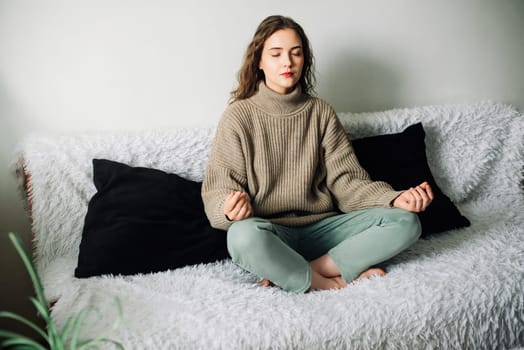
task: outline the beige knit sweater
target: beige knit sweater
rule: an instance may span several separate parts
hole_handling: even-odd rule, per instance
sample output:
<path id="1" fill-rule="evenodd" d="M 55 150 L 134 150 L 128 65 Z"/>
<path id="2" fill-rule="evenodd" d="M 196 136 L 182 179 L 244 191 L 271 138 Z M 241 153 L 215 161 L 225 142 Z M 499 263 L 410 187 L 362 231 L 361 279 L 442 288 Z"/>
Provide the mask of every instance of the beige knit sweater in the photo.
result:
<path id="1" fill-rule="evenodd" d="M 244 191 L 249 195 L 255 216 L 265 218 L 282 225 L 295 226 L 310 224 L 338 213 L 373 207 L 388 207 L 393 199 L 400 194 L 385 183 L 371 181 L 367 173 L 359 164 L 349 140 L 332 107 L 321 99 L 302 94 L 299 87 L 287 95 L 281 95 L 269 89 L 261 81 L 257 93 L 250 98 L 233 103 L 225 111 L 219 123 L 202 187 L 202 196 L 206 213 L 213 227 L 226 230 L 231 224 L 224 215 L 223 206 L 226 196 L 232 191 Z"/>

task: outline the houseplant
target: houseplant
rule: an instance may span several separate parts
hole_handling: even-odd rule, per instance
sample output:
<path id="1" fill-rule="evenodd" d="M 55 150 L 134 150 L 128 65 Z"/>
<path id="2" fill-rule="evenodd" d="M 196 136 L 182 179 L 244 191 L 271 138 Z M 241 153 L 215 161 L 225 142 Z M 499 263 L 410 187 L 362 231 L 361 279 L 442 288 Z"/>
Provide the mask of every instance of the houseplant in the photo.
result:
<path id="1" fill-rule="evenodd" d="M 83 309 L 78 313 L 68 318 L 63 328 L 59 330 L 52 319 L 49 307 L 45 299 L 41 282 L 34 265 L 18 234 L 10 233 L 8 235 L 19 256 L 22 260 L 32 282 L 36 296 L 29 298 L 37 310 L 37 315 L 43 319 L 45 324 L 45 330 L 25 318 L 9 311 L 0 311 L 0 317 L 7 318 L 22 323 L 36 332 L 43 340 L 43 342 L 39 342 L 30 337 L 6 330 L 0 329 L 0 338 L 6 338 L 0 344 L 2 347 L 15 349 L 67 350 L 86 349 L 96 349 L 100 343 L 110 343 L 119 349 L 123 349 L 123 346 L 117 342 L 107 338 L 103 335 L 92 339 L 79 339 L 79 332 L 88 313 L 96 311 L 92 308 L 87 308 Z M 118 299 L 116 301 L 119 317 L 110 331 L 118 327 L 121 319 L 122 312 L 121 305 Z"/>

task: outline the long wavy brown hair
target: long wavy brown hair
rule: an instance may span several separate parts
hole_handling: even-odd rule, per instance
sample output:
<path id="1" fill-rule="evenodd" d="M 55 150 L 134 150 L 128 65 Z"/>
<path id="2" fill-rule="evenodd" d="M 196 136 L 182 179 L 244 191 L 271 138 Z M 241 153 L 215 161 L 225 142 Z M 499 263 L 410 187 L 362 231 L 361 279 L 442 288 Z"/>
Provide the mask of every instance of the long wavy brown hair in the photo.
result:
<path id="1" fill-rule="evenodd" d="M 260 60 L 265 41 L 274 33 L 279 30 L 286 29 L 293 29 L 300 37 L 302 44 L 302 50 L 304 57 L 304 63 L 301 76 L 298 83 L 301 87 L 303 93 L 310 95 L 314 92 L 315 77 L 313 70 L 313 64 L 314 58 L 309 41 L 302 27 L 291 18 L 277 15 L 273 15 L 266 18 L 260 23 L 246 51 L 241 69 L 238 73 L 238 87 L 231 92 L 230 103 L 248 98 L 254 95 L 257 90 L 258 82 L 266 79 L 263 71 L 259 69 Z"/>

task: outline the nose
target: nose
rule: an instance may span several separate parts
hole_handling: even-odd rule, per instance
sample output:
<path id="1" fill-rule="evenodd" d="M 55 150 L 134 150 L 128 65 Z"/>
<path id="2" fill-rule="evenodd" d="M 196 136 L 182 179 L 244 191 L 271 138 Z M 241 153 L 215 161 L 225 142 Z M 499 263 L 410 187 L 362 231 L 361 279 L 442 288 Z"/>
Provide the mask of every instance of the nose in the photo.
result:
<path id="1" fill-rule="evenodd" d="M 283 59 L 283 63 L 282 61 L 284 67 L 291 67 L 292 65 L 292 59 L 290 55 L 291 54 L 284 54 L 286 55 L 282 55 Z"/>

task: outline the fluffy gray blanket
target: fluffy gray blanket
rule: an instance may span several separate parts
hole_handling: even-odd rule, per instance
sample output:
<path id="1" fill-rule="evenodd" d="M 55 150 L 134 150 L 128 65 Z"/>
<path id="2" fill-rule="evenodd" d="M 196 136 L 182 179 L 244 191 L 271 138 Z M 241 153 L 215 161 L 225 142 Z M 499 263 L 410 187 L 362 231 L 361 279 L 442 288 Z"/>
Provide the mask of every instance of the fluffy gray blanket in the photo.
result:
<path id="1" fill-rule="evenodd" d="M 105 335 L 122 343 L 126 349 L 489 349 L 524 346 L 524 197 L 522 189 L 524 158 L 524 117 L 512 107 L 491 102 L 476 104 L 422 107 L 373 113 L 339 113 L 342 123 L 353 138 L 401 131 L 410 124 L 421 121 L 425 129 L 428 161 L 439 186 L 471 221 L 471 227 L 442 233 L 420 241 L 394 259 L 386 277 L 364 280 L 340 290 L 312 292 L 301 295 L 291 294 L 278 289 L 258 286 L 256 277 L 240 269 L 229 261 L 187 267 L 160 273 L 130 276 L 109 276 L 79 279 L 73 277 L 87 204 L 95 190 L 92 180 L 91 158 L 106 158 L 132 165 L 158 168 L 194 180 L 202 180 L 214 128 L 133 132 L 127 133 L 106 132 L 66 136 L 33 135 L 21 145 L 18 162 L 31 177 L 31 202 L 37 266 L 49 300 L 57 300 L 51 313 L 60 326 L 71 314 L 91 305 L 101 313 L 90 313 L 81 334 L 87 337 Z M 115 297 L 122 302 L 122 323 L 115 329 L 110 327 L 119 317 Z"/>

